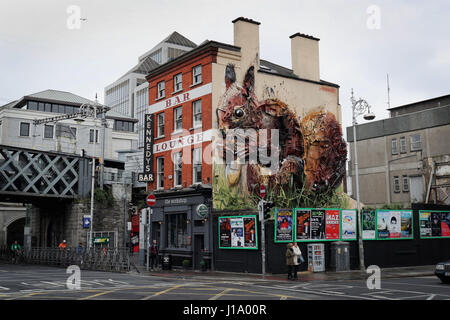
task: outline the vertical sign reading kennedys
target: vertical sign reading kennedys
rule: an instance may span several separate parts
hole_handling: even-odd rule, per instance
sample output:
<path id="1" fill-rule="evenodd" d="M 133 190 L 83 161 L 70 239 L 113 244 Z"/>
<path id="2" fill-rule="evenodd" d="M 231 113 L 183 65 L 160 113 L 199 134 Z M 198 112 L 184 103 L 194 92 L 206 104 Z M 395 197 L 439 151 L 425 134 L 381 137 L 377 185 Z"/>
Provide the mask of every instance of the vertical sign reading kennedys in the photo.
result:
<path id="1" fill-rule="evenodd" d="M 293 209 L 276 209 L 275 232 L 275 242 L 293 242 Z"/>
<path id="2" fill-rule="evenodd" d="M 138 182 L 150 182 L 154 181 L 153 174 L 153 118 L 153 114 L 146 114 L 145 117 L 144 140 L 144 173 L 139 173 L 138 178 Z"/>

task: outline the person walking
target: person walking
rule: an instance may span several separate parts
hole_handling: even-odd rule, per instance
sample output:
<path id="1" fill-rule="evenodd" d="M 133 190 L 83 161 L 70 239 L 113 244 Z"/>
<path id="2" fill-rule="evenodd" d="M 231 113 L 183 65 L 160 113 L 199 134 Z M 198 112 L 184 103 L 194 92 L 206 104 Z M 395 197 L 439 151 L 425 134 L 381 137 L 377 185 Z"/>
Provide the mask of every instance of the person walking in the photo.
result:
<path id="1" fill-rule="evenodd" d="M 296 242 L 294 242 L 292 247 L 294 256 L 293 261 L 294 259 L 293 272 L 293 280 L 298 280 L 298 274 L 297 276 L 298 270 L 298 268 L 303 259 L 301 251 Z"/>
<path id="2" fill-rule="evenodd" d="M 12 261 L 13 263 L 17 263 L 18 261 L 19 251 L 20 253 L 21 248 L 20 244 L 19 244 L 16 239 L 13 244 L 11 246 L 12 257 Z"/>
<path id="3" fill-rule="evenodd" d="M 287 245 L 286 256 L 286 263 L 288 271 L 288 275 L 287 279 L 290 280 L 293 278 L 293 274 L 292 274 L 294 263 L 294 257 L 295 257 L 293 249 L 293 245 L 292 243 L 288 243 Z"/>
<path id="4" fill-rule="evenodd" d="M 150 267 L 152 271 L 158 267 L 158 254 L 159 252 L 157 242 L 156 240 L 153 240 L 153 242 L 150 247 Z"/>

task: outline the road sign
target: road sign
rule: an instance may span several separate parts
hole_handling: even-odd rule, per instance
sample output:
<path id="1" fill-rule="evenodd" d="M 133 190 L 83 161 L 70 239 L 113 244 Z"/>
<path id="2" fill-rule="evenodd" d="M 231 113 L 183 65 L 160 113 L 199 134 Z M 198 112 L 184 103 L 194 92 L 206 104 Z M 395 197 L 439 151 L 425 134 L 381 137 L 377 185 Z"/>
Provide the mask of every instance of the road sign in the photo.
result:
<path id="1" fill-rule="evenodd" d="M 266 193 L 266 189 L 264 185 L 261 185 L 260 188 L 260 197 L 263 198 L 265 197 Z"/>
<path id="2" fill-rule="evenodd" d="M 83 216 L 83 228 L 90 228 L 91 217 L 89 216 L 85 216 L 87 215 Z"/>
<path id="3" fill-rule="evenodd" d="M 152 206 L 156 203 L 156 199 L 155 195 L 151 194 L 147 196 L 146 201 L 146 202 L 148 206 Z"/>

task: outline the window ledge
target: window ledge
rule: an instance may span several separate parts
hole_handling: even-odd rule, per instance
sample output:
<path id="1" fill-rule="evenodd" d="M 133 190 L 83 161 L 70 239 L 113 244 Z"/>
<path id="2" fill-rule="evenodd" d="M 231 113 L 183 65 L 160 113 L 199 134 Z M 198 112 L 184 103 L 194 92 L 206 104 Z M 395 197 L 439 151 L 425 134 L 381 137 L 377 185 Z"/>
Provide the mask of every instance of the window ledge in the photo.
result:
<path id="1" fill-rule="evenodd" d="M 158 98 L 157 98 L 154 100 L 155 102 L 158 101 L 165 99 L 165 96 L 163 96 Z"/>
<path id="2" fill-rule="evenodd" d="M 173 95 L 177 93 L 179 93 L 183 91 L 183 89 L 182 89 L 175 91 L 170 94 Z"/>
<path id="3" fill-rule="evenodd" d="M 161 136 L 155 137 L 154 140 L 159 140 L 165 138 L 165 136 L 163 135 Z"/>
<path id="4" fill-rule="evenodd" d="M 193 127 L 188 130 L 190 131 L 198 129 L 202 129 L 202 126 L 195 126 L 197 127 Z"/>
<path id="5" fill-rule="evenodd" d="M 190 88 L 191 88 L 203 83 L 201 80 L 200 82 L 194 83 L 191 85 L 190 84 Z"/>

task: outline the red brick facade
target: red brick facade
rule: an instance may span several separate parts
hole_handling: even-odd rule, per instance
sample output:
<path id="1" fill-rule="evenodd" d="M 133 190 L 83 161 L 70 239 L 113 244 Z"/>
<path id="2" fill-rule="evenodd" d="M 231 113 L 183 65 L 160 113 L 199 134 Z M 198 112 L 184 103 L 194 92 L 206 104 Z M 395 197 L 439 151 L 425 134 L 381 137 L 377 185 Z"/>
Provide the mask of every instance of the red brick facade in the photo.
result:
<path id="1" fill-rule="evenodd" d="M 196 143 L 196 139 L 191 145 L 166 151 L 164 147 L 171 145 L 170 141 L 176 138 L 200 133 L 212 129 L 212 63 L 215 62 L 216 50 L 205 50 L 188 59 L 182 59 L 159 73 L 151 74 L 147 77 L 149 84 L 149 112 L 154 114 L 154 144 L 157 149 L 154 154 L 154 182 L 147 183 L 149 191 L 157 190 L 158 174 L 158 163 L 157 158 L 164 157 L 164 191 L 174 187 L 175 175 L 174 177 L 173 152 L 183 152 L 181 187 L 188 187 L 193 184 L 193 170 L 192 159 L 193 149 L 202 146 L 202 157 L 205 157 L 205 153 L 210 153 L 209 148 L 211 141 Z M 193 119 L 193 103 L 201 99 L 202 126 L 194 130 Z M 212 183 L 212 167 L 211 162 L 202 161 L 201 183 Z M 174 109 L 182 106 L 182 133 L 174 134 Z M 193 85 L 193 68 L 201 64 L 201 82 Z M 164 137 L 158 137 L 158 116 L 164 112 Z M 174 93 L 174 77 L 182 73 L 182 89 Z M 158 99 L 158 85 L 163 80 L 165 84 L 165 97 Z M 211 88 L 206 94 L 198 96 L 194 94 L 203 88 Z M 190 161 L 185 160 L 190 157 Z M 190 150 L 190 154 L 186 150 Z"/>

